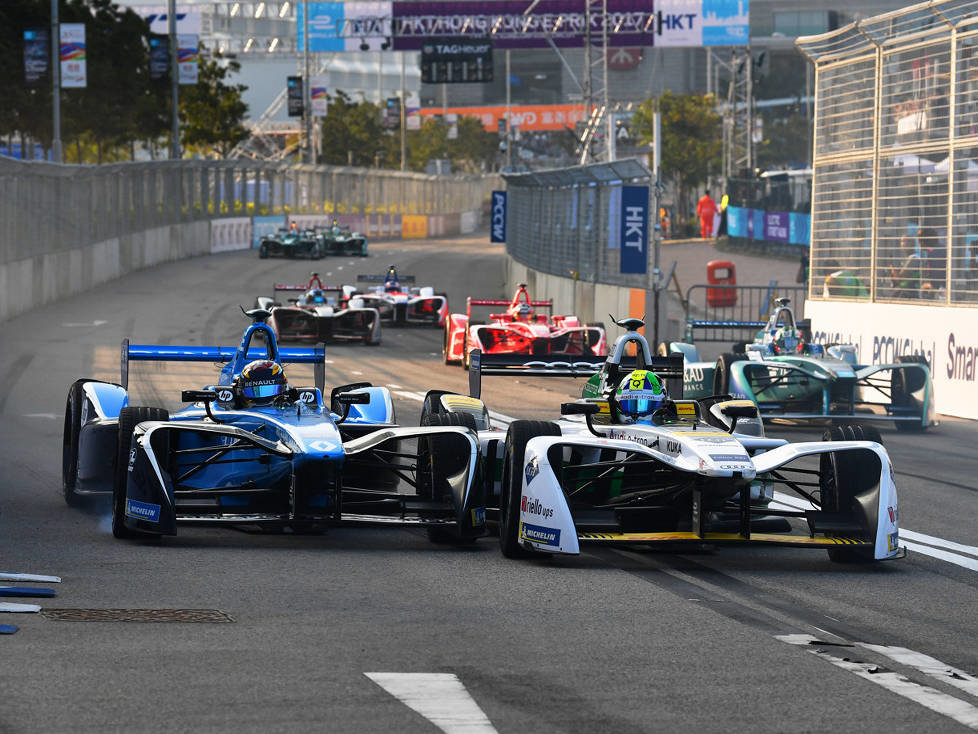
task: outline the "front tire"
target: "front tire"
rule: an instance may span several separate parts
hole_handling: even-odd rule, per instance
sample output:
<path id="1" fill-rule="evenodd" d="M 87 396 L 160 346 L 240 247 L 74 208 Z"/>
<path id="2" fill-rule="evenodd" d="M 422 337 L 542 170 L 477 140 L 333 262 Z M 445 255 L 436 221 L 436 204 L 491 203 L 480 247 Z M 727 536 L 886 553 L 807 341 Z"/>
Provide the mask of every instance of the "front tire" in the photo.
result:
<path id="1" fill-rule="evenodd" d="M 169 421 L 169 414 L 165 409 L 145 407 L 124 407 L 120 412 L 116 462 L 114 475 L 112 505 L 112 531 L 115 538 L 124 539 L 140 535 L 127 527 L 124 522 L 126 497 L 126 489 L 133 431 L 138 424 L 147 421 Z"/>
<path id="2" fill-rule="evenodd" d="M 500 517 L 499 540 L 502 553 L 506 558 L 516 559 L 545 554 L 528 551 L 521 546 L 519 540 L 519 528 L 520 502 L 522 494 L 522 481 L 526 444 L 532 438 L 539 436 L 561 436 L 560 428 L 552 422 L 525 420 L 518 420 L 511 423 L 506 438 L 503 461 L 503 472 L 500 495 L 499 519 Z"/>
<path id="3" fill-rule="evenodd" d="M 862 474 L 877 471 L 865 454 L 857 452 L 843 452 L 835 454 L 822 454 L 819 460 L 820 477 L 819 481 L 822 509 L 833 512 L 846 512 L 853 499 L 845 489 L 844 482 L 851 481 L 862 487 Z M 876 426 L 843 425 L 834 427 L 823 434 L 822 441 L 856 441 L 861 440 L 872 441 L 882 444 L 881 436 Z M 872 563 L 876 561 L 874 550 L 865 548 L 849 548 L 843 546 L 826 548 L 829 559 L 836 563 Z"/>
<path id="4" fill-rule="evenodd" d="M 83 504 L 83 499 L 74 492 L 77 483 L 79 442 L 81 415 L 81 407 L 84 397 L 81 381 L 76 381 L 69 389 L 65 410 L 62 466 L 64 499 L 69 506 L 76 507 Z"/>

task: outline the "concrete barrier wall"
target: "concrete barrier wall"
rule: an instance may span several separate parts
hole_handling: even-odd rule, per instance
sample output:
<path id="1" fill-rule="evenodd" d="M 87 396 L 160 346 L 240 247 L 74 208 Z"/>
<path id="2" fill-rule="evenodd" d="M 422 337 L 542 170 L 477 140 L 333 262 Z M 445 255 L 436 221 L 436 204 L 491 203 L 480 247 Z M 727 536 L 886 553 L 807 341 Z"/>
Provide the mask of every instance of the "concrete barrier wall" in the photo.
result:
<path id="1" fill-rule="evenodd" d="M 210 253 L 212 245 L 209 220 L 175 225 L 171 225 L 113 238 L 90 245 L 65 251 L 42 254 L 0 264 L 0 321 L 71 294 L 82 292 L 133 271 L 156 264 Z"/>
<path id="2" fill-rule="evenodd" d="M 503 276 L 507 293 L 514 292 L 520 283 L 526 283 L 531 298 L 544 300 L 553 298 L 555 314 L 575 314 L 583 323 L 604 323 L 610 343 L 621 333 L 613 321 L 629 317 L 642 318 L 650 325 L 646 330 L 647 338 L 652 339 L 651 321 L 654 313 L 653 297 L 651 293 L 643 289 L 577 280 L 531 270 L 508 255 L 505 259 Z M 674 293 L 664 292 L 660 294 L 660 341 L 680 340 L 682 335 L 684 314 L 678 298 Z M 650 344 L 654 351 L 657 345 Z"/>

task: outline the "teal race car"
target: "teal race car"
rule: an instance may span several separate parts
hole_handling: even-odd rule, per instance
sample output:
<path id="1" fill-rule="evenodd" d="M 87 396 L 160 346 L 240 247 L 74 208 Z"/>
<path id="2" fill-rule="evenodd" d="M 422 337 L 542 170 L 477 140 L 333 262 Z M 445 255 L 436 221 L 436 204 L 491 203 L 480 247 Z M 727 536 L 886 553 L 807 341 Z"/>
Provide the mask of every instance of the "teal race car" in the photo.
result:
<path id="1" fill-rule="evenodd" d="M 735 343 L 731 352 L 722 353 L 715 361 L 701 361 L 698 346 L 690 342 L 663 342 L 659 347 L 660 354 L 680 353 L 684 354 L 684 394 L 691 398 L 728 394 L 735 398 L 753 400 L 763 417 L 800 421 L 828 419 L 843 422 L 893 421 L 897 429 L 903 431 L 921 431 L 936 424 L 931 373 L 925 358 L 918 355 L 899 355 L 894 364 L 860 365 L 855 345 L 812 343 L 809 321 L 796 321 L 787 297 L 775 300 L 775 306 L 767 322 L 690 322 L 699 330 L 761 327 L 752 343 Z"/>

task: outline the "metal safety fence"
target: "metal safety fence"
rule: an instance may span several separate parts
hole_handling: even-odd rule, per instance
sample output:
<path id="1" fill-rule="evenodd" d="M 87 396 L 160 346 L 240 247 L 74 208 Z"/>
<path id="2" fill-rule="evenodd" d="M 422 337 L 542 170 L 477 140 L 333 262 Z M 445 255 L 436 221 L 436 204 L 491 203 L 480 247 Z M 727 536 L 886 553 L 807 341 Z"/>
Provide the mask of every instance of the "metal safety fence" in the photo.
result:
<path id="1" fill-rule="evenodd" d="M 816 65 L 816 99 L 810 295 L 830 300 L 911 301 L 934 304 L 978 304 L 978 0 L 933 0 L 854 23 L 831 33 L 799 39 L 798 45 Z"/>
<path id="2" fill-rule="evenodd" d="M 438 176 L 371 169 L 287 164 L 245 160 L 187 160 L 113 164 L 97 166 L 60 165 L 0 158 L 0 263 L 69 249 L 152 228 L 214 218 L 270 214 L 451 214 L 482 209 L 492 187 L 492 178 L 477 176 Z"/>
<path id="3" fill-rule="evenodd" d="M 756 333 L 765 326 L 777 300 L 787 298 L 794 313 L 799 314 L 804 312 L 805 286 L 785 286 L 773 281 L 768 286 L 722 285 L 695 285 L 688 288 L 683 302 L 686 319 L 684 340 L 691 343 L 719 341 L 723 342 L 746 343 L 752 342 Z"/>
<path id="4" fill-rule="evenodd" d="M 505 175 L 508 195 L 506 226 L 507 252 L 518 262 L 534 270 L 585 281 L 644 288 L 650 283 L 648 274 L 623 273 L 621 265 L 622 248 L 620 240 L 622 186 L 650 183 L 652 173 L 645 164 L 635 158 L 612 162 L 530 173 Z"/>

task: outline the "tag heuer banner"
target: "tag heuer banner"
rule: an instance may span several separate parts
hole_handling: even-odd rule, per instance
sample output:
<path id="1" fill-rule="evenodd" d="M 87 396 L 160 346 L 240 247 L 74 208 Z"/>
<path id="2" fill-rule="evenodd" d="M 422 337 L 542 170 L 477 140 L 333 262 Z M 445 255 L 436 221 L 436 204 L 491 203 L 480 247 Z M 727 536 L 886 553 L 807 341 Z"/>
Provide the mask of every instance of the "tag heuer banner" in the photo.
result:
<path id="1" fill-rule="evenodd" d="M 85 33 L 85 24 L 63 23 L 60 26 L 60 44 L 61 88 L 85 88 L 87 80 Z"/>

